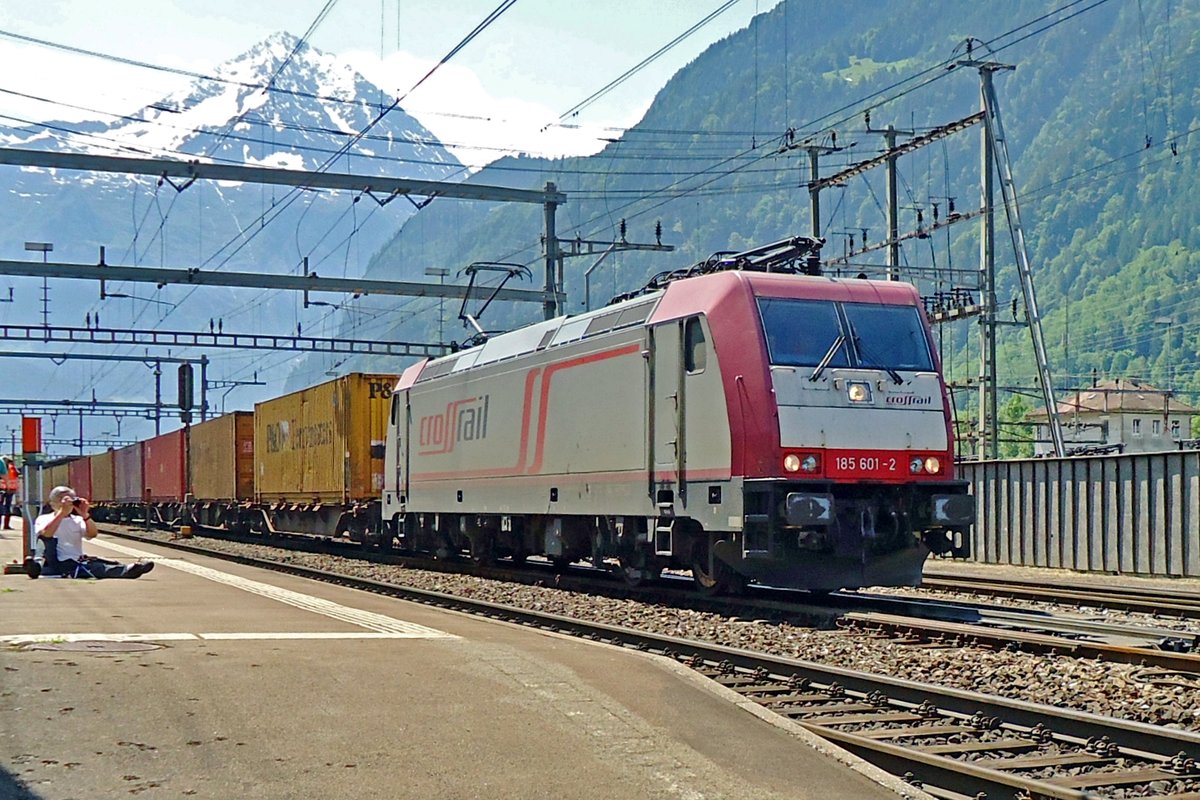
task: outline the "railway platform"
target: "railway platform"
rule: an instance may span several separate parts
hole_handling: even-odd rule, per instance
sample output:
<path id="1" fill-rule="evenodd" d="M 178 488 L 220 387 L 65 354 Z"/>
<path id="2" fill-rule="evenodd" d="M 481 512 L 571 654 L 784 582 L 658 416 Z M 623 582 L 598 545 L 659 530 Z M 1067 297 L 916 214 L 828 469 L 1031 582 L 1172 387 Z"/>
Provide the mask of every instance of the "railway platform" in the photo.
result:
<path id="1" fill-rule="evenodd" d="M 0 796 L 17 800 L 126 797 L 269 798 L 643 798 L 912 798 L 928 796 L 790 725 L 753 715 L 734 694 L 665 659 L 225 562 L 102 537 L 89 544 L 90 552 L 123 560 L 154 557 L 157 569 L 137 580 L 31 580 L 22 574 L 0 576 Z M 19 558 L 21 531 L 0 531 L 0 561 Z"/>

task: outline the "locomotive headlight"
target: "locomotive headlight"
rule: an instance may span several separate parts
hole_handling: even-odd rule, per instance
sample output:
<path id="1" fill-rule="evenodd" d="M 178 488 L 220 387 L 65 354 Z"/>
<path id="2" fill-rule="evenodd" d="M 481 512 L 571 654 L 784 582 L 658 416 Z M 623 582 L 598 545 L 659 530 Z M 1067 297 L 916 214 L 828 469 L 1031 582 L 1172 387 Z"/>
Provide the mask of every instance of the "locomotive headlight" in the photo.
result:
<path id="1" fill-rule="evenodd" d="M 935 457 L 929 457 L 924 460 L 924 469 L 930 474 L 939 474 L 941 467 L 940 460 Z"/>
<path id="2" fill-rule="evenodd" d="M 819 471 L 820 465 L 820 461 L 817 455 L 813 454 L 803 454 L 789 453 L 783 457 L 783 467 L 786 472 L 791 473 L 802 472 L 811 474 Z"/>
<path id="3" fill-rule="evenodd" d="M 918 456 L 910 459 L 910 473 L 915 474 L 921 473 L 924 468 L 924 459 Z"/>
<path id="4" fill-rule="evenodd" d="M 864 403 L 872 401 L 872 391 L 869 383 L 856 381 L 847 383 L 847 395 L 850 402 L 855 403 Z"/>

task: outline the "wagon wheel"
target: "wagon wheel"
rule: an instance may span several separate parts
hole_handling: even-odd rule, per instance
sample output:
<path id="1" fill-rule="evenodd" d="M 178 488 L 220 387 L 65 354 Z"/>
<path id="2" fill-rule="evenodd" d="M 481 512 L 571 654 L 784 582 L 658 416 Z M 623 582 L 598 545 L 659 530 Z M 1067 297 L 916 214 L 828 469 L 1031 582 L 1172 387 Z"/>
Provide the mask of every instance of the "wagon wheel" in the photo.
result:
<path id="1" fill-rule="evenodd" d="M 469 538 L 470 550 L 470 557 L 477 565 L 491 565 L 495 559 L 495 539 L 490 531 L 480 531 Z"/>
<path id="2" fill-rule="evenodd" d="M 698 592 L 706 596 L 715 596 L 723 594 L 736 595 L 745 591 L 747 579 L 721 560 L 711 555 L 711 551 L 706 541 L 700 539 L 693 549 L 692 565 L 693 583 Z"/>
<path id="3" fill-rule="evenodd" d="M 555 573 L 565 573 L 575 560 L 572 556 L 563 555 L 561 556 L 554 556 L 550 558 L 553 568 Z"/>

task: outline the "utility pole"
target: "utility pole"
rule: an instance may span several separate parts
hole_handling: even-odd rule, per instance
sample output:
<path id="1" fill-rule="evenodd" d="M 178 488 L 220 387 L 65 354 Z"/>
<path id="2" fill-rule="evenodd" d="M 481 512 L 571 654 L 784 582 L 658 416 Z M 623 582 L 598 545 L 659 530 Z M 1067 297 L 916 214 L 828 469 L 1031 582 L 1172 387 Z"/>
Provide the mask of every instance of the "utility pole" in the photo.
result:
<path id="1" fill-rule="evenodd" d="M 161 367 L 161 362 L 156 361 L 154 370 L 155 386 L 155 435 L 158 436 L 161 432 L 161 410 L 162 406 L 161 379 L 162 372 Z"/>
<path id="2" fill-rule="evenodd" d="M 1005 134 L 993 83 L 994 72 L 1013 70 L 1014 66 L 973 59 L 969 39 L 966 59 L 957 64 L 977 68 L 980 76 L 985 128 L 983 199 L 987 207 L 991 208 L 991 197 L 993 168 L 998 170 L 1005 211 L 1017 267 L 1043 400 L 1046 406 L 1048 423 L 1054 455 L 1061 458 L 1065 453 L 1063 435 L 1050 371 L 1025 237 Z M 991 352 L 981 357 L 981 383 L 986 372 L 989 383 L 980 387 L 981 393 L 990 399 L 981 402 L 981 434 L 987 421 L 983 418 L 985 411 L 991 414 L 991 429 L 986 439 L 993 458 L 998 440 L 996 420 L 995 342 L 996 308 L 994 285 L 994 259 L 989 267 L 988 258 L 994 251 L 994 241 L 988 242 L 990 228 L 986 222 L 990 214 L 984 213 L 985 226 L 981 252 L 984 263 L 980 266 L 985 272 L 983 290 L 989 294 L 982 299 L 984 308 L 985 347 L 991 346 Z"/>
<path id="3" fill-rule="evenodd" d="M 979 401 L 977 429 L 976 456 L 978 460 L 998 457 L 998 414 L 996 348 L 997 316 L 997 299 L 995 289 L 994 164 L 989 134 L 986 124 L 981 130 L 981 173 L 980 285 L 981 289 L 980 340 Z M 981 89 L 981 102 L 986 106 Z"/>
<path id="4" fill-rule="evenodd" d="M 558 204 L 554 199 L 547 199 L 544 205 L 545 278 L 544 319 L 548 320 L 559 316 L 561 312 L 562 272 L 562 261 L 559 255 L 559 244 L 556 228 L 556 212 Z M 557 195 L 557 185 L 552 182 L 546 182 L 545 191 L 548 196 Z"/>
<path id="5" fill-rule="evenodd" d="M 43 256 L 43 264 L 46 265 L 48 260 L 47 253 L 53 251 L 54 247 L 53 243 L 37 242 L 25 242 L 24 249 L 30 252 L 41 252 Z M 42 298 L 43 309 L 42 313 L 43 319 L 43 328 L 49 329 L 49 294 L 48 281 L 47 277 L 43 277 Z"/>
<path id="6" fill-rule="evenodd" d="M 821 155 L 830 154 L 842 150 L 834 144 L 826 146 L 827 145 L 806 144 L 804 148 L 809 153 L 809 181 L 808 186 L 810 198 L 811 220 L 811 236 L 815 239 L 821 237 L 820 201 L 819 197 L 822 186 L 819 174 L 819 160 Z M 831 141 L 836 142 L 836 133 Z"/>
<path id="7" fill-rule="evenodd" d="M 443 344 L 445 340 L 444 331 L 444 298 L 440 298 L 438 306 L 438 342 Z M 432 277 L 438 277 L 440 285 L 444 285 L 445 279 L 449 274 L 449 269 L 438 267 L 425 268 L 424 275 Z"/>
<path id="8" fill-rule="evenodd" d="M 207 391 L 208 385 L 207 372 L 209 360 L 206 354 L 202 354 L 200 358 L 200 418 L 202 423 L 207 420 L 208 403 L 207 398 Z"/>
<path id="9" fill-rule="evenodd" d="M 882 133 L 885 140 L 886 154 L 887 234 L 887 280 L 900 281 L 900 241 L 898 211 L 898 159 L 900 154 L 897 148 L 897 137 L 901 135 L 910 136 L 914 135 L 914 131 L 898 129 L 892 124 L 888 124 L 886 128 L 880 129 L 872 128 L 870 124 L 869 111 L 866 117 L 866 131 L 872 133 Z"/>

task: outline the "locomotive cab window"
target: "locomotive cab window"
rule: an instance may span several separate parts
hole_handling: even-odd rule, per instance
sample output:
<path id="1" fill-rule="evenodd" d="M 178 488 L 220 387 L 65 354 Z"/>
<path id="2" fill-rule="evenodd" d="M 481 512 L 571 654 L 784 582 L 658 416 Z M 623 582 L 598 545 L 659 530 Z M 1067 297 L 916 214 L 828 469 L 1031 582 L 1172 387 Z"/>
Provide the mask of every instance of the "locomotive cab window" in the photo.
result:
<path id="1" fill-rule="evenodd" d="M 400 393 L 394 393 L 391 398 L 391 415 L 390 413 L 391 424 L 398 427 L 400 423 L 399 417 L 400 401 L 399 403 Z"/>
<path id="2" fill-rule="evenodd" d="M 917 308 L 912 306 L 775 298 L 759 298 L 759 306 L 771 364 L 779 366 L 816 367 L 823 364 L 827 368 L 849 367 L 914 371 L 934 371 L 929 341 Z"/>
<path id="3" fill-rule="evenodd" d="M 698 373 L 704 371 L 706 364 L 706 340 L 699 316 L 686 320 L 684 333 L 685 349 L 685 368 L 688 373 Z"/>
<path id="4" fill-rule="evenodd" d="M 768 298 L 760 298 L 759 303 L 771 364 L 784 366 L 817 367 L 829 353 L 830 359 L 826 364 L 830 367 L 849 367 L 849 354 L 835 304 L 829 301 Z"/>
<path id="5" fill-rule="evenodd" d="M 860 366 L 864 368 L 888 368 L 897 370 L 934 371 L 928 339 L 916 307 L 859 303 L 844 303 L 843 307 Z"/>

